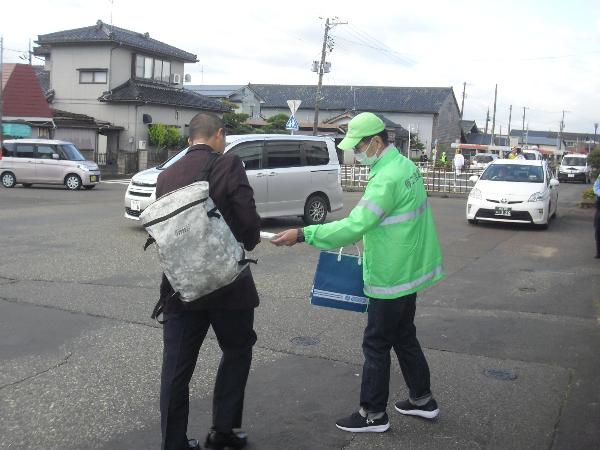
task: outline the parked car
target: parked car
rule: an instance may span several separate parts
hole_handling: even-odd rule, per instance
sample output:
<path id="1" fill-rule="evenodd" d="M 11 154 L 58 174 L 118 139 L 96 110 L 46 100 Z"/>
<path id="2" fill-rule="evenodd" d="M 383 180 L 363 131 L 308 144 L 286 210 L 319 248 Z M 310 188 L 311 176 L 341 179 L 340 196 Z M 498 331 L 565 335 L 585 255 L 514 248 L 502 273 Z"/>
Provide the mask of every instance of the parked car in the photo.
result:
<path id="1" fill-rule="evenodd" d="M 244 163 L 249 181 L 254 191 L 254 196 L 258 213 L 263 218 L 286 216 L 301 216 L 307 224 L 324 223 L 328 212 L 339 210 L 343 205 L 343 198 L 340 180 L 340 168 L 333 139 L 323 137 L 266 134 L 262 135 L 227 135 L 225 153 L 236 153 Z M 131 180 L 124 199 L 125 217 L 129 219 L 138 220 L 141 213 L 147 206 L 156 200 L 155 194 L 157 178 L 161 171 L 173 164 L 186 154 L 186 148 L 161 165 L 138 173 Z"/>
<path id="2" fill-rule="evenodd" d="M 478 170 L 485 169 L 492 162 L 498 159 L 498 155 L 490 153 L 481 153 L 472 157 L 470 161 L 470 168 L 473 170 Z"/>
<path id="3" fill-rule="evenodd" d="M 559 167 L 558 179 L 562 182 L 565 181 L 580 181 L 584 183 L 591 183 L 591 168 L 587 162 L 587 155 L 581 154 L 565 154 Z"/>
<path id="4" fill-rule="evenodd" d="M 19 139 L 3 141 L 2 154 L 0 161 L 0 178 L 3 186 L 7 188 L 13 187 L 17 184 L 21 184 L 26 187 L 30 187 L 34 184 L 53 184 L 64 185 L 70 190 L 79 190 L 82 186 L 86 189 L 92 189 L 102 180 L 99 168 L 95 162 L 86 160 L 74 144 L 66 141 L 42 139 Z"/>
<path id="5" fill-rule="evenodd" d="M 544 159 L 542 154 L 538 150 L 530 149 L 525 149 L 521 152 L 526 160 L 542 160 Z"/>
<path id="6" fill-rule="evenodd" d="M 468 221 L 474 224 L 480 221 L 524 223 L 535 224 L 547 229 L 550 219 L 557 214 L 559 187 L 559 181 L 555 179 L 546 162 L 542 160 L 503 160 L 499 159 L 490 164 L 480 177 L 473 176 L 469 179 L 475 184 L 469 195 L 466 207 L 466 216 Z"/>

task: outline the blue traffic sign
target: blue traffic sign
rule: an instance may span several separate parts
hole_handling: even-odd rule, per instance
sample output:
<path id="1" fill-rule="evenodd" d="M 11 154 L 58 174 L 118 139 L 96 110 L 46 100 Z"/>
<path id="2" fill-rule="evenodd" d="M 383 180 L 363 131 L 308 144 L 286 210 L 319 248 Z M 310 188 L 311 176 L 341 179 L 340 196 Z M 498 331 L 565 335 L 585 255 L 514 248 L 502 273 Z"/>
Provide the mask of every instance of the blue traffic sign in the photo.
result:
<path id="1" fill-rule="evenodd" d="M 298 123 L 294 115 L 291 115 L 289 119 L 286 124 L 286 127 L 284 127 L 288 130 L 292 130 L 296 131 L 300 128 L 299 127 Z"/>

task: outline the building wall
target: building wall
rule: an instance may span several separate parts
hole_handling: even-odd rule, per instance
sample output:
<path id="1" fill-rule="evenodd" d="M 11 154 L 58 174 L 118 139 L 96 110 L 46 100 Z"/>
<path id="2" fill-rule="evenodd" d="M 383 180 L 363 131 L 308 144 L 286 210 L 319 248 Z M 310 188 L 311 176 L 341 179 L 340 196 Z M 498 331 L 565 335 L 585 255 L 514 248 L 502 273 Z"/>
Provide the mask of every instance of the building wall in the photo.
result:
<path id="1" fill-rule="evenodd" d="M 393 122 L 399 124 L 408 130 L 410 125 L 412 132 L 418 134 L 420 141 L 424 144 L 427 151 L 430 151 L 433 143 L 433 114 L 420 114 L 389 112 L 381 112 L 384 116 Z M 296 117 L 299 121 L 312 123 L 314 119 L 314 109 L 301 109 L 296 113 Z M 319 115 L 319 122 L 323 122 L 340 115 L 346 110 L 320 110 Z M 281 113 L 290 115 L 289 109 L 277 108 L 267 108 L 263 107 L 262 111 L 265 118 Z M 458 131 L 460 137 L 460 128 Z M 372 111 L 378 113 L 378 111 Z"/>
<path id="2" fill-rule="evenodd" d="M 67 141 L 72 143 L 81 150 L 91 152 L 93 156 L 97 148 L 97 130 L 93 129 L 77 128 L 66 128 L 60 127 L 55 129 L 54 134 L 54 139 Z"/>
<path id="3" fill-rule="evenodd" d="M 106 45 L 90 46 L 69 45 L 71 46 L 53 46 L 51 51 L 50 86 L 55 92 L 55 99 L 62 102 L 79 101 L 95 101 L 102 93 L 108 89 L 108 83 L 102 84 L 79 84 L 79 69 L 89 68 L 109 70 L 110 46 Z"/>
<path id="4" fill-rule="evenodd" d="M 434 140 L 437 139 L 440 144 L 450 144 L 455 142 L 460 139 L 461 134 L 460 123 L 460 112 L 454 100 L 454 96 L 448 96 L 440 109 L 435 125 L 432 136 Z"/>

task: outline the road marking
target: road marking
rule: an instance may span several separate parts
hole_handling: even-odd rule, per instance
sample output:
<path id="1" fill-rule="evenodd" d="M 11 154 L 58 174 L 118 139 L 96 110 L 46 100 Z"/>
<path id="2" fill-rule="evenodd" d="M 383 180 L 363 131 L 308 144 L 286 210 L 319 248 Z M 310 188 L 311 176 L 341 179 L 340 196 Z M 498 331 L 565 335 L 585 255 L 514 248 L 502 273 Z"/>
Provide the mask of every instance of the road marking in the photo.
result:
<path id="1" fill-rule="evenodd" d="M 121 179 L 117 180 L 105 180 L 101 181 L 101 183 L 114 184 L 118 184 L 129 185 L 129 184 L 131 180 L 129 179 Z"/>

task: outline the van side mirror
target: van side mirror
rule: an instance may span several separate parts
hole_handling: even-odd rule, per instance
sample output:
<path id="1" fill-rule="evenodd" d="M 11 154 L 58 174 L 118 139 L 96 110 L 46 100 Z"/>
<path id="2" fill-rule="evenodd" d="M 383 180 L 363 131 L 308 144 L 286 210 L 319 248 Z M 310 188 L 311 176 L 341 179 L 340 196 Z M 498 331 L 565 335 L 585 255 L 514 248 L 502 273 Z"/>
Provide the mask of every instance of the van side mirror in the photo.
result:
<path id="1" fill-rule="evenodd" d="M 59 154 L 53 153 L 52 155 L 52 159 L 57 160 L 59 160 L 60 159 Z"/>
<path id="2" fill-rule="evenodd" d="M 479 176 L 475 175 L 472 175 L 469 179 L 470 182 L 475 183 L 479 180 Z"/>

